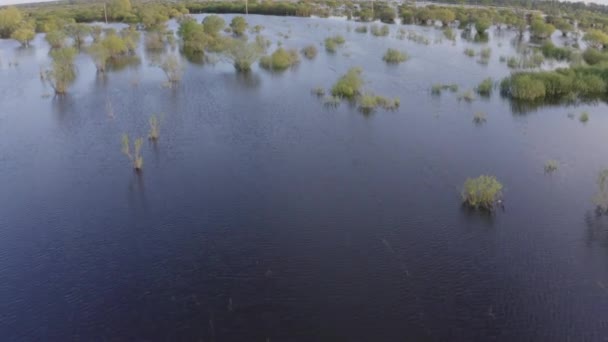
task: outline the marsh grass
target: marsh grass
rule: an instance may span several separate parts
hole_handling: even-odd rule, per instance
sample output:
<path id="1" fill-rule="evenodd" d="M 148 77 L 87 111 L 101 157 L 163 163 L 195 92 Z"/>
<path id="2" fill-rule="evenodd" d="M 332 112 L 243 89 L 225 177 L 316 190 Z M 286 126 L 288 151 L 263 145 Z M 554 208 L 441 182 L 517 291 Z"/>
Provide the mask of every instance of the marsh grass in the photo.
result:
<path id="1" fill-rule="evenodd" d="M 490 96 L 492 92 L 493 88 L 493 82 L 492 78 L 485 78 L 475 89 L 475 90 L 479 95 L 484 96 Z"/>
<path id="2" fill-rule="evenodd" d="M 374 24 L 370 27 L 371 34 L 375 36 L 380 37 L 388 36 L 390 32 L 390 29 L 388 25 L 383 25 L 381 26 Z"/>
<path id="3" fill-rule="evenodd" d="M 311 90 L 311 92 L 312 94 L 318 97 L 322 97 L 325 96 L 326 93 L 324 88 L 320 87 L 316 87 Z"/>
<path id="4" fill-rule="evenodd" d="M 122 153 L 126 155 L 132 163 L 133 167 L 136 171 L 141 171 L 143 167 L 143 157 L 141 154 L 141 149 L 143 142 L 143 138 L 138 138 L 134 141 L 133 148 L 132 148 L 127 134 L 123 134 L 122 141 Z"/>
<path id="5" fill-rule="evenodd" d="M 458 97 L 459 100 L 463 100 L 467 102 L 471 102 L 475 100 L 475 96 L 472 90 L 467 90 Z"/>
<path id="6" fill-rule="evenodd" d="M 589 121 L 589 114 L 586 112 L 582 112 L 580 116 L 579 117 L 579 121 L 583 123 L 585 123 Z"/>
<path id="7" fill-rule="evenodd" d="M 301 50 L 302 54 L 308 59 L 311 60 L 315 58 L 318 52 L 316 46 L 312 45 L 308 45 Z"/>

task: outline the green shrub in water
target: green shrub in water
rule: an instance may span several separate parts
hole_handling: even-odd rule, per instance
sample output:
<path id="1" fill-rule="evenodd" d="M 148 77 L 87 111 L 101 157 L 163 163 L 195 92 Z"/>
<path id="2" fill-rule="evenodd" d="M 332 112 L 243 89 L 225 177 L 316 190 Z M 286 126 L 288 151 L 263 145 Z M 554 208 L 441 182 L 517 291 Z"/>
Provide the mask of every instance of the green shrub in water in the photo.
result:
<path id="1" fill-rule="evenodd" d="M 405 61 L 410 58 L 407 54 L 398 50 L 389 48 L 383 57 L 383 60 L 388 63 L 395 64 L 397 64 Z"/>
<path id="2" fill-rule="evenodd" d="M 493 82 L 492 78 L 486 78 L 477 86 L 475 90 L 476 90 L 478 94 L 485 96 L 489 96 L 491 93 L 493 89 Z"/>
<path id="3" fill-rule="evenodd" d="M 461 194 L 464 204 L 474 209 L 493 210 L 496 203 L 501 199 L 503 186 L 494 176 L 482 175 L 476 178 L 470 178 L 465 181 Z"/>
<path id="4" fill-rule="evenodd" d="M 334 85 L 331 90 L 332 96 L 344 98 L 352 99 L 360 93 L 360 89 L 363 83 L 361 76 L 362 70 L 361 68 L 356 67 L 348 70 L 348 72 L 339 79 Z"/>
<path id="5" fill-rule="evenodd" d="M 282 48 L 278 48 L 273 54 L 269 56 L 265 56 L 260 59 L 260 66 L 266 69 L 279 71 L 284 70 L 298 63 L 299 59 L 298 52 L 295 50 L 286 50 Z"/>

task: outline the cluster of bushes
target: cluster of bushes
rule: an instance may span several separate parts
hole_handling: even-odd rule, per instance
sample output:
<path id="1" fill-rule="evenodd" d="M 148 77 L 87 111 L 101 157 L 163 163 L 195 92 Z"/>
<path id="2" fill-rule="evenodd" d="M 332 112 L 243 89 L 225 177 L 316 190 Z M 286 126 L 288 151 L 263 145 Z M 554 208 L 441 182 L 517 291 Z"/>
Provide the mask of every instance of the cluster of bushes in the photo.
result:
<path id="1" fill-rule="evenodd" d="M 601 99 L 605 97 L 607 89 L 608 75 L 608 67 L 604 66 L 583 66 L 579 67 L 564 68 L 553 71 L 529 72 L 520 72 L 504 79 L 501 83 L 501 93 L 513 99 L 530 101 L 545 100 L 559 100 L 565 98 Z"/>
<path id="2" fill-rule="evenodd" d="M 555 46 L 551 41 L 549 41 L 542 45 L 541 50 L 542 53 L 545 58 L 550 58 L 555 59 L 559 61 L 571 61 L 573 54 L 573 50 L 569 48 Z"/>
<path id="3" fill-rule="evenodd" d="M 261 67 L 270 70 L 277 71 L 281 71 L 286 69 L 298 63 L 299 61 L 299 56 L 297 50 L 286 50 L 282 48 L 279 48 L 269 56 L 264 56 L 261 58 L 259 63 Z"/>
<path id="4" fill-rule="evenodd" d="M 453 93 L 458 92 L 459 86 L 456 84 L 433 84 L 431 88 L 431 94 L 436 95 L 441 95 L 442 91 L 445 90 L 449 90 Z"/>
<path id="5" fill-rule="evenodd" d="M 380 107 L 386 110 L 396 110 L 400 105 L 400 101 L 398 98 L 392 99 L 392 100 L 383 96 L 376 95 L 372 93 L 366 93 L 361 96 L 358 102 L 359 104 L 359 110 L 365 113 L 369 113 Z"/>
<path id="6" fill-rule="evenodd" d="M 332 101 L 326 102 L 332 105 L 336 103 L 335 99 L 347 99 L 355 102 L 358 104 L 358 108 L 365 113 L 371 112 L 379 107 L 389 110 L 394 110 L 398 108 L 400 104 L 399 98 L 391 99 L 371 93 L 367 93 L 363 94 L 361 90 L 363 84 L 363 80 L 361 76 L 362 71 L 361 68 L 350 68 L 345 75 L 341 76 L 331 89 Z M 313 92 L 319 96 L 321 93 L 319 89 L 317 89 Z"/>

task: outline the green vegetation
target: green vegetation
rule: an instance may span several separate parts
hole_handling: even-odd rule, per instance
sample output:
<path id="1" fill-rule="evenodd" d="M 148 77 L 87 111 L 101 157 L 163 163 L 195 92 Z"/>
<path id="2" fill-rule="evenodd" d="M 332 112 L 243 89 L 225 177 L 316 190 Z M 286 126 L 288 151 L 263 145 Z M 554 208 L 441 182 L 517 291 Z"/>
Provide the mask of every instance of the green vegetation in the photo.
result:
<path id="1" fill-rule="evenodd" d="M 492 211 L 496 203 L 501 199 L 503 186 L 494 176 L 481 175 L 481 176 L 472 179 L 470 178 L 465 181 L 461 194 L 464 204 L 474 209 L 480 209 Z"/>
<path id="2" fill-rule="evenodd" d="M 227 50 L 226 55 L 232 61 L 235 68 L 238 72 L 249 72 L 251 69 L 251 65 L 261 57 L 266 51 L 268 45 L 266 40 L 262 36 L 257 36 L 255 42 L 249 42 L 239 39 L 232 39 L 230 46 Z"/>
<path id="3" fill-rule="evenodd" d="M 20 10 L 15 7 L 10 6 L 0 10 L 0 38 L 10 38 L 14 31 L 18 29 L 22 23 L 23 19 L 23 16 Z"/>
<path id="4" fill-rule="evenodd" d="M 583 123 L 584 123 L 588 122 L 589 118 L 589 114 L 587 112 L 583 112 L 579 117 L 579 121 Z"/>
<path id="5" fill-rule="evenodd" d="M 469 56 L 470 57 L 474 57 L 476 54 L 475 50 L 474 50 L 470 48 L 466 48 L 464 51 L 465 55 Z"/>
<path id="6" fill-rule="evenodd" d="M 608 34 L 600 30 L 596 29 L 592 29 L 587 31 L 583 38 L 584 41 L 588 43 L 591 47 L 593 47 L 599 50 L 603 49 L 607 44 L 608 46 Z"/>
<path id="7" fill-rule="evenodd" d="M 593 199 L 594 205 L 595 203 L 599 212 L 604 213 L 608 212 L 608 169 L 604 169 L 600 171 L 598 178 L 598 192 Z"/>
<path id="8" fill-rule="evenodd" d="M 316 46 L 312 45 L 307 45 L 309 46 L 304 47 L 301 52 L 307 59 L 314 59 L 316 56 L 318 52 Z"/>
<path id="9" fill-rule="evenodd" d="M 452 41 L 455 41 L 456 37 L 456 35 L 452 29 L 452 28 L 449 27 L 445 27 L 442 31 L 445 38 Z"/>
<path id="10" fill-rule="evenodd" d="M 545 162 L 544 169 L 545 173 L 551 173 L 557 170 L 559 165 L 559 164 L 557 160 L 549 160 Z"/>
<path id="11" fill-rule="evenodd" d="M 217 36 L 221 30 L 225 27 L 225 23 L 224 19 L 219 16 L 215 15 L 208 15 L 203 19 L 202 23 L 204 32 L 209 35 L 212 36 Z"/>
<path id="12" fill-rule="evenodd" d="M 368 31 L 368 29 L 366 25 L 361 25 L 363 26 L 359 26 L 355 28 L 355 32 L 360 33 L 367 33 Z"/>
<path id="13" fill-rule="evenodd" d="M 475 89 L 477 93 L 483 96 L 490 96 L 493 89 L 493 82 L 492 78 L 485 78 Z"/>
<path id="14" fill-rule="evenodd" d="M 173 86 L 178 83 L 181 79 L 183 72 L 183 70 L 178 58 L 174 55 L 169 55 L 163 60 L 159 66 L 162 69 L 166 76 L 168 84 L 171 86 Z"/>
<path id="15" fill-rule="evenodd" d="M 400 100 L 396 99 L 392 100 L 385 97 L 376 95 L 371 93 L 368 93 L 361 96 L 359 100 L 359 109 L 365 113 L 369 113 L 373 111 L 378 107 L 383 108 L 387 110 L 396 110 L 400 104 Z"/>
<path id="16" fill-rule="evenodd" d="M 471 102 L 475 100 L 475 96 L 473 92 L 474 91 L 468 90 L 463 93 L 459 95 L 458 99 L 460 100 L 464 100 L 467 102 Z"/>
<path id="17" fill-rule="evenodd" d="M 431 93 L 434 95 L 441 95 L 442 91 L 445 90 L 449 90 L 454 93 L 458 91 L 459 87 L 457 84 L 434 84 L 431 88 Z"/>
<path id="18" fill-rule="evenodd" d="M 360 94 L 360 89 L 363 84 L 363 81 L 361 77 L 362 69 L 356 67 L 348 70 L 348 72 L 339 79 L 334 85 L 331 90 L 333 96 L 342 98 L 353 99 Z"/>
<path id="19" fill-rule="evenodd" d="M 473 116 L 473 122 L 478 125 L 485 123 L 487 121 L 487 117 L 486 113 L 482 112 L 475 112 Z"/>
<path id="20" fill-rule="evenodd" d="M 73 23 L 75 24 L 70 24 L 65 27 L 65 32 L 70 39 L 71 37 L 73 41 L 76 48 L 80 49 L 84 42 L 87 36 L 89 36 L 91 32 L 91 27 L 85 24 L 79 23 Z"/>
<path id="21" fill-rule="evenodd" d="M 154 115 L 150 118 L 149 122 L 150 130 L 149 129 L 148 139 L 153 141 L 157 141 L 159 139 L 160 135 L 160 125 L 156 115 Z"/>
<path id="22" fill-rule="evenodd" d="M 345 39 L 341 35 L 337 35 L 335 36 L 326 38 L 325 41 L 325 45 L 326 51 L 330 52 L 331 53 L 335 53 L 337 50 L 337 46 L 341 45 L 345 43 Z"/>
<path id="23" fill-rule="evenodd" d="M 141 148 L 143 144 L 143 140 L 141 137 L 136 139 L 133 145 L 133 149 L 131 149 L 131 145 L 129 141 L 129 138 L 127 134 L 123 134 L 122 139 L 122 153 L 128 157 L 132 164 L 134 169 L 137 171 L 141 171 L 143 167 L 143 157 L 141 154 Z"/>
<path id="24" fill-rule="evenodd" d="M 235 16 L 232 20 L 230 24 L 230 28 L 232 29 L 232 33 L 236 36 L 239 37 L 244 35 L 248 27 L 248 24 L 244 17 L 240 16 Z"/>
<path id="25" fill-rule="evenodd" d="M 60 30 L 54 30 L 49 32 L 45 34 L 45 39 L 53 49 L 56 49 L 64 47 L 66 42 L 67 37 L 64 31 Z"/>
<path id="26" fill-rule="evenodd" d="M 608 62 L 608 53 L 601 51 L 600 51 L 595 48 L 587 48 L 582 55 L 583 60 L 588 64 L 591 65 L 595 65 L 604 63 Z"/>
<path id="27" fill-rule="evenodd" d="M 560 47 L 555 46 L 551 41 L 549 41 L 542 45 L 541 49 L 542 53 L 545 58 L 551 58 L 561 61 L 565 60 L 569 62 L 572 58 L 573 53 L 572 49 Z"/>
<path id="28" fill-rule="evenodd" d="M 555 31 L 555 27 L 553 25 L 546 23 L 542 18 L 536 18 L 531 21 L 530 27 L 530 32 L 532 37 L 539 39 L 544 39 L 549 38 L 554 31 Z"/>
<path id="29" fill-rule="evenodd" d="M 31 24 L 27 23 L 22 23 L 17 29 L 12 32 L 11 38 L 17 40 L 23 47 L 28 47 L 30 42 L 35 38 L 35 32 L 34 28 Z"/>
<path id="30" fill-rule="evenodd" d="M 402 52 L 398 50 L 389 48 L 384 55 L 383 58 L 384 61 L 391 64 L 397 64 L 405 61 L 409 59 L 409 56 L 404 52 Z"/>
<path id="31" fill-rule="evenodd" d="M 269 70 L 280 71 L 284 70 L 298 63 L 299 61 L 299 56 L 297 50 L 286 50 L 282 48 L 279 48 L 269 56 L 265 56 L 260 59 L 260 65 L 261 67 Z"/>
<path id="32" fill-rule="evenodd" d="M 50 52 L 52 63 L 51 69 L 46 71 L 46 78 L 50 83 L 56 94 L 61 95 L 66 93 L 69 86 L 76 78 L 76 70 L 74 64 L 74 59 L 77 54 L 77 50 L 70 47 L 55 49 Z"/>
<path id="33" fill-rule="evenodd" d="M 390 32 L 390 29 L 388 25 L 384 25 L 380 26 L 373 24 L 370 29 L 372 34 L 375 36 L 388 36 Z"/>
<path id="34" fill-rule="evenodd" d="M 501 92 L 505 95 L 518 100 L 534 101 L 537 100 L 559 100 L 565 98 L 601 99 L 606 95 L 608 75 L 608 67 L 604 66 L 583 66 L 579 67 L 564 68 L 553 71 L 525 72 L 516 73 L 511 76 L 504 79 L 501 83 Z"/>
<path id="35" fill-rule="evenodd" d="M 486 30 L 490 27 L 492 23 L 491 22 L 488 18 L 483 17 L 479 17 L 475 22 L 475 29 L 479 35 L 484 34 Z"/>

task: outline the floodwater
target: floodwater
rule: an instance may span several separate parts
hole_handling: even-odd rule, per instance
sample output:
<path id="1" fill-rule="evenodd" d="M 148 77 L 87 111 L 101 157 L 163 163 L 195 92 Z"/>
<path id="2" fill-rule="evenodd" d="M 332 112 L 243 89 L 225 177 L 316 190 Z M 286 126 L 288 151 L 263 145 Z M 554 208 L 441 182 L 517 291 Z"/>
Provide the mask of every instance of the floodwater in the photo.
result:
<path id="1" fill-rule="evenodd" d="M 458 35 L 456 43 L 434 41 L 442 32 L 429 28 L 392 25 L 390 38 L 354 33 L 355 23 L 334 19 L 248 16 L 251 25 L 263 24 L 265 37 L 292 48 L 321 43 L 326 36 L 342 33 L 348 42 L 334 55 L 328 55 L 320 44 L 318 57 L 277 75 L 255 67 L 250 76 L 237 75 L 227 61 L 199 64 L 186 62 L 183 81 L 176 89 L 163 88 L 163 71 L 149 64 L 152 56 L 140 50 L 141 63 L 98 77 L 88 55 L 77 57 L 79 76 L 66 97 L 43 96 L 53 91 L 39 79 L 39 70 L 49 65 L 47 43 L 38 35 L 31 49 L 19 49 L 15 41 L 0 41 L 0 332 L 3 341 L 66 340 L 103 341 L 403 341 L 492 340 L 515 341 L 604 340 L 608 335 L 608 219 L 596 216 L 592 202 L 599 170 L 608 166 L 606 105 L 550 106 L 523 113 L 497 94 L 467 103 L 448 91 L 437 97 L 428 92 L 433 83 L 458 83 L 462 93 L 490 75 L 498 80 L 511 72 L 497 58 L 513 54 L 513 32 L 491 32 L 488 43 L 468 42 Z M 364 114 L 346 103 L 335 109 L 325 107 L 309 90 L 317 86 L 328 88 L 351 66 L 363 66 L 366 90 L 401 99 L 399 111 Z M 505 185 L 505 208 L 490 216 L 462 209 L 459 192 L 465 178 L 492 173 Z M 157 114 L 161 122 L 160 141 L 143 145 L 144 171 L 137 176 L 121 150 L 121 134 L 146 137 L 150 115 Z M 388 47 L 406 50 L 411 59 L 397 66 L 388 66 L 380 59 Z M 492 46 L 490 65 L 481 65 L 463 54 L 464 47 L 479 48 Z M 428 46 L 394 38 L 400 26 L 424 34 L 432 41 Z M 544 174 L 544 163 L 551 158 L 561 162 L 555 174 Z M 475 111 L 487 112 L 487 123 L 478 126 L 471 122 Z M 591 119 L 585 125 L 569 115 L 588 111 Z"/>

